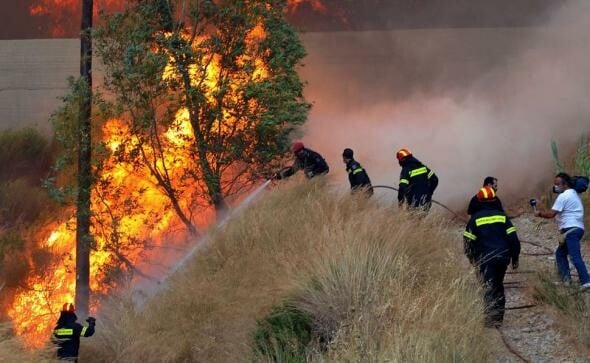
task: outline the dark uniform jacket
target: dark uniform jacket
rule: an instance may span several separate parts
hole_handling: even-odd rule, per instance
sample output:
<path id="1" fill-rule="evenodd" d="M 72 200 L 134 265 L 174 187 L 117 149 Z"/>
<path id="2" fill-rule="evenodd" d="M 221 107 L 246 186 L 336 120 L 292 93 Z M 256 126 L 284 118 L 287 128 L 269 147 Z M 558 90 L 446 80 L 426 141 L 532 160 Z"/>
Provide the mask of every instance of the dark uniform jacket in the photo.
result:
<path id="1" fill-rule="evenodd" d="M 364 168 L 355 160 L 350 160 L 346 165 L 346 169 L 351 187 L 352 190 L 364 188 L 367 188 L 367 193 L 372 194 L 373 193 L 372 186 L 370 179 Z"/>
<path id="2" fill-rule="evenodd" d="M 77 316 L 72 312 L 61 312 L 59 319 L 53 333 L 53 342 L 58 345 L 57 357 L 61 359 L 66 358 L 77 358 L 80 344 L 80 337 L 88 337 L 93 335 L 95 331 L 94 324 L 90 324 L 86 327 L 76 322 Z"/>
<path id="3" fill-rule="evenodd" d="M 278 174 L 276 179 L 283 179 L 291 176 L 300 170 L 303 170 L 305 174 L 308 178 L 312 178 L 316 176 L 328 173 L 329 169 L 328 165 L 324 158 L 318 153 L 310 149 L 304 148 L 297 153 L 293 166 L 285 169 Z"/>
<path id="4" fill-rule="evenodd" d="M 465 253 L 471 263 L 476 264 L 491 258 L 500 258 L 517 262 L 520 254 L 520 243 L 515 228 L 504 212 L 494 209 L 489 206 L 485 206 L 484 208 L 473 215 L 469 221 L 464 232 L 465 246 Z"/>
<path id="5" fill-rule="evenodd" d="M 486 208 L 485 205 L 488 205 L 492 206 L 487 208 L 489 209 L 495 209 L 504 212 L 503 206 L 501 202 L 497 197 L 492 201 L 490 202 L 480 201 L 476 198 L 478 197 L 474 195 L 469 204 L 467 212 L 468 215 L 472 215 L 485 208 Z"/>
<path id="6" fill-rule="evenodd" d="M 406 202 L 410 206 L 416 207 L 430 203 L 434 191 L 438 185 L 438 178 L 434 172 L 424 165 L 412 155 L 400 163 L 402 170 L 400 176 L 398 199 L 400 203 Z"/>

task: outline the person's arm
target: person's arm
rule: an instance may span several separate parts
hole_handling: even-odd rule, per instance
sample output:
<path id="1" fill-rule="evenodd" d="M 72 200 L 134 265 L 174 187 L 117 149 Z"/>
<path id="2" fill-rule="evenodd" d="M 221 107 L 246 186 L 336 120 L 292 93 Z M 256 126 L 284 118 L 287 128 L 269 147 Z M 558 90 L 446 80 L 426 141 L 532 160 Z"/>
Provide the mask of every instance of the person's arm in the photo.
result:
<path id="1" fill-rule="evenodd" d="M 553 219 L 559 212 L 556 211 L 552 209 L 551 210 L 545 211 L 539 211 L 535 212 L 535 216 L 548 219 Z"/>
<path id="2" fill-rule="evenodd" d="M 349 179 L 351 187 L 351 189 L 355 189 L 360 183 L 359 182 L 359 177 L 358 175 L 360 171 L 359 170 L 360 166 L 357 164 L 353 164 L 350 166 L 349 175 Z"/>
<path id="3" fill-rule="evenodd" d="M 88 326 L 83 326 L 81 331 L 80 336 L 84 337 L 88 337 L 92 336 L 95 332 L 95 325 L 96 319 L 92 317 L 89 317 L 86 321 L 89 323 Z"/>
<path id="4" fill-rule="evenodd" d="M 562 192 L 557 198 L 554 203 L 554 204 L 550 210 L 546 211 L 537 210 L 535 213 L 535 216 L 543 218 L 550 219 L 554 218 L 555 216 L 563 211 L 565 202 L 565 198 Z"/>
<path id="5" fill-rule="evenodd" d="M 404 201 L 405 196 L 409 189 L 409 173 L 407 169 L 408 168 L 402 168 L 402 170 L 400 174 L 400 178 L 398 192 L 398 203 L 401 205 Z"/>
<path id="6" fill-rule="evenodd" d="M 511 260 L 512 266 L 513 269 L 517 269 L 519 265 L 519 257 L 521 248 L 519 239 L 517 233 L 516 229 L 508 218 L 505 225 L 506 229 L 506 237 L 508 241 Z"/>
<path id="7" fill-rule="evenodd" d="M 429 173 L 428 174 L 428 178 L 429 190 L 431 194 L 433 194 L 437 187 L 439 182 L 437 175 L 432 170 L 428 169 Z"/>
<path id="8" fill-rule="evenodd" d="M 471 216 L 477 212 L 477 202 L 478 204 L 477 197 L 475 196 L 473 196 L 469 203 L 467 211 L 467 214 Z"/>
<path id="9" fill-rule="evenodd" d="M 477 262 L 476 248 L 477 238 L 478 240 L 477 233 L 477 228 L 474 222 L 474 218 L 471 218 L 467 225 L 463 234 L 464 240 L 464 252 L 466 256 L 472 265 L 475 265 Z"/>

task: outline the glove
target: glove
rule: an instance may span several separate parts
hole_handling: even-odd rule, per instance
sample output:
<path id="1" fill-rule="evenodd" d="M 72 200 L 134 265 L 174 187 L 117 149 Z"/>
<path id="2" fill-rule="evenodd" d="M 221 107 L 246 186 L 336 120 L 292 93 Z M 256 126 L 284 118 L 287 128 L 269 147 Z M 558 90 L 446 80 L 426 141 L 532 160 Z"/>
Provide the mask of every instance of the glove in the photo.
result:
<path id="1" fill-rule="evenodd" d="M 514 259 L 512 259 L 512 269 L 514 270 L 518 269 L 519 265 L 519 261 Z"/>
<path id="2" fill-rule="evenodd" d="M 86 319 L 86 323 L 87 322 L 91 325 L 95 325 L 96 321 L 97 320 L 93 317 L 89 317 Z"/>

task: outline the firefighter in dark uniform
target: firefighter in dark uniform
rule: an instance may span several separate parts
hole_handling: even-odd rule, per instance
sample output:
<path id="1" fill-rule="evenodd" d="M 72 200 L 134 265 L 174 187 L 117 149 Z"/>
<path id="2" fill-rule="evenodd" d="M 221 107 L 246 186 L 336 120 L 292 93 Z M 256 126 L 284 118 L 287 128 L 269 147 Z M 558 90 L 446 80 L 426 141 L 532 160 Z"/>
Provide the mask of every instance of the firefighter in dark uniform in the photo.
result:
<path id="1" fill-rule="evenodd" d="M 366 171 L 354 158 L 354 153 L 351 148 L 344 149 L 342 156 L 344 164 L 345 163 L 351 188 L 353 192 L 357 190 L 362 190 L 366 192 L 367 196 L 371 196 L 373 193 L 373 191 L 370 179 Z"/>
<path id="2" fill-rule="evenodd" d="M 297 141 L 293 145 L 291 149 L 295 157 L 295 161 L 293 165 L 282 170 L 274 175 L 274 179 L 284 179 L 290 177 L 298 171 L 303 170 L 307 178 L 310 179 L 316 176 L 327 174 L 329 171 L 328 165 L 324 158 L 318 153 L 305 147 L 301 141 Z"/>
<path id="3" fill-rule="evenodd" d="M 396 156 L 402 169 L 400 176 L 398 196 L 398 202 L 401 207 L 405 202 L 408 207 L 422 209 L 426 211 L 430 209 L 432 202 L 432 196 L 438 185 L 438 178 L 434 172 L 424 165 L 417 159 L 412 154 L 408 149 L 402 149 L 397 152 Z"/>
<path id="4" fill-rule="evenodd" d="M 504 279 L 507 268 L 511 264 L 513 269 L 517 269 L 520 251 L 520 243 L 515 228 L 504 212 L 497 209 L 495 201 L 496 197 L 495 192 L 489 185 L 479 190 L 477 196 L 482 208 L 472 216 L 467 225 L 464 233 L 465 253 L 472 265 L 478 267 L 481 279 L 485 285 L 486 327 L 499 327 L 502 323 L 505 309 Z"/>
<path id="5" fill-rule="evenodd" d="M 53 335 L 52 339 L 55 344 L 58 345 L 57 356 L 59 360 L 77 362 L 80 343 L 80 337 L 89 337 L 93 335 L 95 331 L 95 325 L 96 319 L 90 316 L 86 321 L 88 322 L 88 326 L 83 326 L 77 322 L 77 318 L 73 304 L 64 304 L 57 323 L 53 331 Z"/>
<path id="6" fill-rule="evenodd" d="M 497 178 L 489 176 L 484 179 L 483 187 L 489 186 L 493 189 L 496 194 L 495 202 L 495 208 L 501 211 L 504 211 L 503 205 L 497 195 L 498 187 Z M 481 203 L 478 199 L 476 195 L 471 198 L 467 211 L 467 214 L 471 216 L 481 209 Z"/>

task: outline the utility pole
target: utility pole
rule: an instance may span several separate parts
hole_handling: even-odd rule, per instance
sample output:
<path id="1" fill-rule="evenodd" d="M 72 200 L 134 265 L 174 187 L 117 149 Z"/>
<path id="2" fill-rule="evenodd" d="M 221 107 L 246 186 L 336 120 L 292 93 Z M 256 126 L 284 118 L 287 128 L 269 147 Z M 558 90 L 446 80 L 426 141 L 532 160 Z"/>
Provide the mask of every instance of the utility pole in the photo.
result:
<path id="1" fill-rule="evenodd" d="M 79 118 L 78 179 L 76 238 L 76 308 L 81 317 L 88 317 L 89 309 L 90 287 L 89 281 L 90 276 L 90 220 L 91 214 L 90 203 L 92 179 L 91 172 L 91 114 L 92 92 L 92 41 L 91 32 L 93 16 L 93 0 L 82 0 L 81 39 L 80 75 L 84 86 L 80 101 Z"/>

